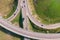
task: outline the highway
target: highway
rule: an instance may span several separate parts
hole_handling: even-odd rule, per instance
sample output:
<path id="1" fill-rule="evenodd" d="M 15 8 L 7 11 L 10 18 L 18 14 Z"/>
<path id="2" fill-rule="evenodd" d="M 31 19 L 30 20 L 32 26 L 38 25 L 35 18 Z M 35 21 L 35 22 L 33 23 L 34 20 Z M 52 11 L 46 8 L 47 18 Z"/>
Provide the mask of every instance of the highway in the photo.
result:
<path id="1" fill-rule="evenodd" d="M 0 19 L 0 25 L 4 28 L 8 30 L 17 34 L 23 36 L 30 38 L 37 39 L 43 38 L 48 39 L 56 39 L 60 38 L 60 33 L 56 34 L 51 34 L 39 33 L 27 31 L 25 30 L 12 25 L 12 24 L 8 22 L 8 21 L 1 18 Z"/>
<path id="2" fill-rule="evenodd" d="M 23 29 L 28 30 L 27 28 L 28 28 L 27 18 L 26 11 L 26 7 L 24 6 L 25 4 L 24 0 L 21 0 L 21 3 L 22 13 L 23 25 Z M 25 38 L 23 39 L 25 40 L 29 40 L 31 39 Z M 22 7 L 23 7 L 23 8 L 22 9 Z"/>
<path id="3" fill-rule="evenodd" d="M 28 4 L 28 0 L 25 0 L 26 4 L 25 6 L 28 7 L 26 9 L 28 13 L 27 14 L 27 15 L 32 22 L 39 27 L 47 29 L 52 29 L 59 28 L 60 27 L 60 23 L 52 24 L 48 25 L 42 24 L 42 23 L 37 21 L 32 15 L 32 12 L 30 11 L 31 7 L 30 9 L 28 5 L 30 4 Z"/>
<path id="4" fill-rule="evenodd" d="M 27 24 L 27 18 L 26 11 L 26 7 L 24 7 L 25 3 L 23 3 L 24 0 L 22 0 L 22 8 L 23 6 L 22 11 L 22 12 L 23 24 L 24 29 L 26 29 L 28 25 Z"/>
<path id="5" fill-rule="evenodd" d="M 60 38 L 60 33 L 56 34 L 51 34 L 39 33 L 27 31 L 24 29 L 22 29 L 12 25 L 12 24 L 8 22 L 10 20 L 6 20 L 2 18 L 0 18 L 0 25 L 4 28 L 8 30 L 17 34 L 20 35 L 30 38 L 37 39 L 43 38 L 48 39 L 56 39 Z M 26 8 L 25 7 L 22 12 L 24 13 L 25 11 L 24 10 L 26 9 L 27 13 L 27 15 L 31 21 L 35 24 L 44 28 L 51 29 L 52 28 L 56 28 L 54 27 L 48 27 L 47 25 L 47 27 L 43 24 L 40 23 L 36 20 L 35 20 L 31 14 L 31 13 L 28 7 L 27 0 L 23 0 L 27 3 L 25 4 L 23 4 L 23 7 L 25 5 Z M 18 0 L 19 2 L 18 1 L 19 6 L 16 8 L 20 8 L 20 3 L 19 4 L 20 0 Z M 19 11 L 21 9 L 16 10 Z M 15 16 L 10 17 L 13 18 Z M 26 15 L 26 14 L 25 13 L 25 15 Z M 42 27 L 42 25 L 43 25 L 43 26 Z M 26 25 L 26 27 L 27 27 L 27 26 Z"/>
<path id="6" fill-rule="evenodd" d="M 21 0 L 18 0 L 17 8 L 16 9 L 14 13 L 8 18 L 5 20 L 11 21 L 19 14 L 20 10 L 21 6 L 20 8 L 21 2 Z"/>

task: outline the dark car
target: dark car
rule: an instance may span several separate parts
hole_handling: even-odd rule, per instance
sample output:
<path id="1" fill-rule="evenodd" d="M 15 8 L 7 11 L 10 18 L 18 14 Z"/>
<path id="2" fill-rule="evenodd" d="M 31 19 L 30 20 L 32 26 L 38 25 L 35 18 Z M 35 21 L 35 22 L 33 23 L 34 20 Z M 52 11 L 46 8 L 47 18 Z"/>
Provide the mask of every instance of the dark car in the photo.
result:
<path id="1" fill-rule="evenodd" d="M 25 1 L 22 2 L 25 3 Z"/>

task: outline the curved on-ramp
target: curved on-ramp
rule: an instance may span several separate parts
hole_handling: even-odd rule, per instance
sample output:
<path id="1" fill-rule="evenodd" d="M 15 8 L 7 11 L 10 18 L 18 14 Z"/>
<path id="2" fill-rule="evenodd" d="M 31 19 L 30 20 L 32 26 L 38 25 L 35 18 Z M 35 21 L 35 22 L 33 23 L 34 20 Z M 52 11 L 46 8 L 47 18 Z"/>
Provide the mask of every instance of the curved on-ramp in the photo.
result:
<path id="1" fill-rule="evenodd" d="M 11 21 L 19 14 L 21 6 L 20 8 L 20 6 L 21 0 L 18 0 L 17 8 L 16 9 L 14 13 L 8 18 L 6 19 L 9 21 Z"/>
<path id="2" fill-rule="evenodd" d="M 27 15 L 32 22 L 39 27 L 47 29 L 55 29 L 60 27 L 60 23 L 52 24 L 48 25 L 42 24 L 42 23 L 37 21 L 32 15 L 32 13 L 29 9 L 29 8 L 28 4 L 29 6 L 28 1 L 29 0 L 25 0 L 26 4 L 25 6 L 27 7 L 26 9 L 28 13 L 27 14 Z M 42 25 L 43 25 L 43 26 L 42 27 Z"/>

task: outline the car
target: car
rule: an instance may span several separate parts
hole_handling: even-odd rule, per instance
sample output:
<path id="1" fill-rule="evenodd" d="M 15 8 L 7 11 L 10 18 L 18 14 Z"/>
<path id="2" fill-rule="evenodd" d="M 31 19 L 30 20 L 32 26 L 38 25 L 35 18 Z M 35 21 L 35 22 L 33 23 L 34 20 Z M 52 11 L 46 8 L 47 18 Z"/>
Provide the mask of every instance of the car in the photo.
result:
<path id="1" fill-rule="evenodd" d="M 15 13 L 14 15 L 16 15 Z"/>
<path id="2" fill-rule="evenodd" d="M 25 1 L 22 2 L 25 3 Z"/>
<path id="3" fill-rule="evenodd" d="M 41 26 L 43 26 L 42 24 Z"/>

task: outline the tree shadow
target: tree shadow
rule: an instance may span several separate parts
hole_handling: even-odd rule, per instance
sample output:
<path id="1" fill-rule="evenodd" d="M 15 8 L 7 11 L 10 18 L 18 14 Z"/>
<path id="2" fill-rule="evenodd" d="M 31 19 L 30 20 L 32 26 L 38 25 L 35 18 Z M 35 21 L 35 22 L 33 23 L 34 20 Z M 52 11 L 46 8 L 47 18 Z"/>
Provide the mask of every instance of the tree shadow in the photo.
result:
<path id="1" fill-rule="evenodd" d="M 22 29 L 23 27 L 23 21 L 24 19 L 22 17 L 22 10 L 20 10 L 20 14 L 19 21 L 19 25 Z"/>

